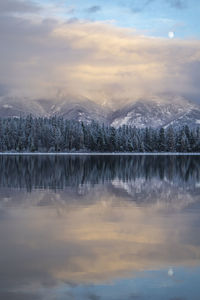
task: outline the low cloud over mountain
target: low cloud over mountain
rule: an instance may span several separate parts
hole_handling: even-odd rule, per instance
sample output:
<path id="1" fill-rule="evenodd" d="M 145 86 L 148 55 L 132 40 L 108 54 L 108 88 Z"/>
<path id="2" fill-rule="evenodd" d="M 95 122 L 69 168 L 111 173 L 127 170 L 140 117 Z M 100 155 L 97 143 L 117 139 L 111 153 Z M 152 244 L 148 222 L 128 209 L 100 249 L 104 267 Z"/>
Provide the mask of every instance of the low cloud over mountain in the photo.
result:
<path id="1" fill-rule="evenodd" d="M 0 71 L 0 92 L 6 94 L 14 96 L 25 96 L 31 98 L 41 98 L 68 99 L 80 97 L 92 99 L 99 104 L 105 104 L 115 107 L 137 98 L 166 92 L 181 95 L 188 95 L 197 101 L 200 90 L 198 78 L 200 77 L 200 41 L 195 39 L 187 40 L 176 39 L 172 40 L 161 38 L 147 37 L 133 29 L 121 28 L 105 21 L 83 21 L 74 19 L 73 22 L 56 18 L 50 19 L 41 14 L 38 6 L 34 6 L 30 1 L 29 7 L 21 2 L 21 6 L 12 6 L 20 1 L 2 2 L 7 13 L 1 15 L 0 22 L 0 38 L 1 42 L 0 55 L 1 66 Z"/>

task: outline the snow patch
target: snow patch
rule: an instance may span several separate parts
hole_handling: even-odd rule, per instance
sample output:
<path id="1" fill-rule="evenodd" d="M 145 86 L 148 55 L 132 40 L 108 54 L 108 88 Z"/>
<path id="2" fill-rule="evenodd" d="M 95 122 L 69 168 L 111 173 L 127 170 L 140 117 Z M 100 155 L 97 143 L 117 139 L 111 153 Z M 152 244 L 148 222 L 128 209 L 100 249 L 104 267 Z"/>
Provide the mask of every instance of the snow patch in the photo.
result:
<path id="1" fill-rule="evenodd" d="M 11 105 L 6 104 L 2 105 L 4 108 L 13 108 L 13 106 Z"/>
<path id="2" fill-rule="evenodd" d="M 56 112 L 60 112 L 61 111 L 61 107 L 58 106 L 56 109 Z"/>

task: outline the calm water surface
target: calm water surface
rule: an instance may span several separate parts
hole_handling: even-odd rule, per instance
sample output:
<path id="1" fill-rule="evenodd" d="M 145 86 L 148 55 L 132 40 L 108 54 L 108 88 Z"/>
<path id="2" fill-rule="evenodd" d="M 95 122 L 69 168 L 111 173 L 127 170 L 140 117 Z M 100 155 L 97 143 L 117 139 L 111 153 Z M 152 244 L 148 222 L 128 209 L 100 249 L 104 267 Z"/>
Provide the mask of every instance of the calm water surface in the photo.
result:
<path id="1" fill-rule="evenodd" d="M 12 156 L 0 156 L 0 299 L 5 300 L 131 300 L 200 300 L 200 156 L 66 156 Z"/>

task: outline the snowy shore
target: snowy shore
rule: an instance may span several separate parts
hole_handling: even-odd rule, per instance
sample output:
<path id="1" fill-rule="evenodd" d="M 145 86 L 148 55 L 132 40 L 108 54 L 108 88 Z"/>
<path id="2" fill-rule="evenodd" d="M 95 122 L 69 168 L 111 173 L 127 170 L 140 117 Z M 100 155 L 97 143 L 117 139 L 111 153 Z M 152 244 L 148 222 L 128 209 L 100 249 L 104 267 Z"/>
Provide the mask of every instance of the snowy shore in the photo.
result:
<path id="1" fill-rule="evenodd" d="M 19 156 L 33 156 L 48 155 L 55 156 L 59 155 L 66 156 L 70 156 L 74 155 L 79 156 L 101 156 L 136 156 L 140 155 L 145 156 L 189 156 L 199 156 L 200 154 L 200 153 L 183 153 L 171 152 L 167 152 L 159 153 L 161 152 L 155 153 L 151 152 L 137 152 L 139 153 L 131 152 L 125 152 L 119 153 L 121 152 L 116 153 L 108 152 L 85 152 L 49 152 L 51 153 L 47 152 L 0 152 L 0 155 Z"/>

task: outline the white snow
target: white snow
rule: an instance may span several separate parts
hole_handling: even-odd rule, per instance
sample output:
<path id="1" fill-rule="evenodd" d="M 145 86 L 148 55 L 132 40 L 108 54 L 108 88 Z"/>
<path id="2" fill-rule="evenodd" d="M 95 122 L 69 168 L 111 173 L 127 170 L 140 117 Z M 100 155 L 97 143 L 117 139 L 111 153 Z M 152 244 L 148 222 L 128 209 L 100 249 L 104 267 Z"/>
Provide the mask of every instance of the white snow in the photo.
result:
<path id="1" fill-rule="evenodd" d="M 11 105 L 6 104 L 2 105 L 4 108 L 12 108 L 14 106 Z"/>
<path id="2" fill-rule="evenodd" d="M 122 110 L 118 115 L 113 121 L 111 125 L 117 128 L 123 125 L 135 126 L 139 128 L 143 128 L 147 126 L 157 128 L 155 127 L 164 126 L 166 128 L 174 122 L 174 124 L 183 122 L 188 116 L 188 123 L 195 120 L 190 115 L 194 108 L 200 114 L 199 105 L 198 107 L 184 99 L 180 98 L 175 98 L 174 101 L 162 101 L 158 99 L 152 99 L 152 101 L 140 101 L 136 102 L 128 108 L 128 106 L 126 112 Z"/>
<path id="3" fill-rule="evenodd" d="M 57 112 L 61 111 L 61 107 L 59 105 L 56 109 L 56 113 Z"/>
<path id="4" fill-rule="evenodd" d="M 151 153 L 137 152 L 139 153 L 131 152 L 133 153 L 125 152 L 118 153 L 112 152 L 88 152 L 0 152 L 0 155 L 24 155 L 62 155 L 88 155 L 97 156 L 95 155 L 102 156 L 112 156 L 110 155 L 119 156 L 139 156 L 137 155 L 144 156 L 188 156 L 200 156 L 200 153 L 176 153 L 172 152 L 154 153 L 153 152 Z"/>
<path id="5" fill-rule="evenodd" d="M 196 120 L 196 124 L 200 124 L 200 120 Z"/>

